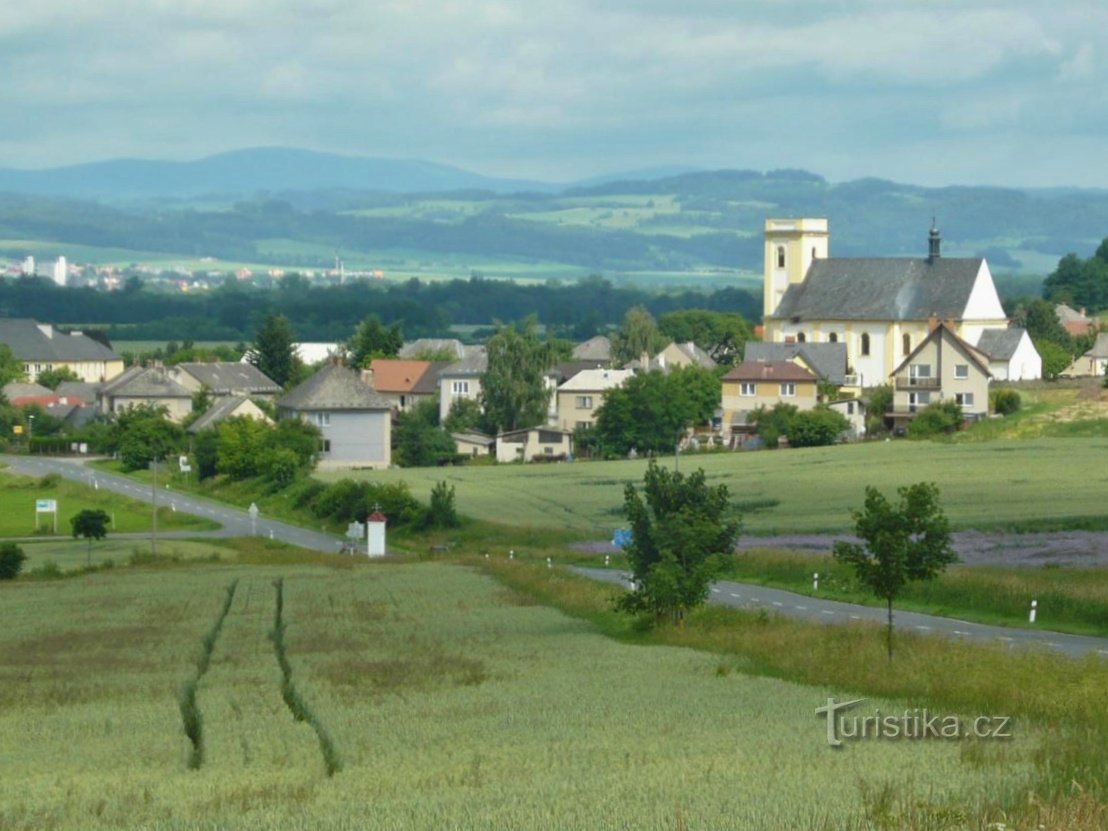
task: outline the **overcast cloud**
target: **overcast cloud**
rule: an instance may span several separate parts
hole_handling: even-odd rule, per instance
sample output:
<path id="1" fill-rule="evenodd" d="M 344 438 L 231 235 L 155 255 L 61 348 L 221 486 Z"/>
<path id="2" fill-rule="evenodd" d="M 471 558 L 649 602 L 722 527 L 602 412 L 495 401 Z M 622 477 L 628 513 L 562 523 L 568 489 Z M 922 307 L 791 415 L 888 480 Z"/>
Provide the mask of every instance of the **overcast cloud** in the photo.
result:
<path id="1" fill-rule="evenodd" d="M 259 145 L 295 146 L 357 155 L 425 158 L 492 174 L 559 180 L 656 165 L 753 168 L 800 167 L 840 180 L 870 175 L 924 184 L 1073 185 L 1108 187 L 1108 5 L 1101 0 L 1071 0 L 1056 11 L 1048 3 L 896 0 L 801 2 L 782 0 L 555 0 L 548 2 L 481 0 L 36 0 L 7 6 L 0 22 L 0 104 L 7 117 L 0 139 L 0 167 L 40 167 L 118 157 L 189 159 L 220 151 Z"/>

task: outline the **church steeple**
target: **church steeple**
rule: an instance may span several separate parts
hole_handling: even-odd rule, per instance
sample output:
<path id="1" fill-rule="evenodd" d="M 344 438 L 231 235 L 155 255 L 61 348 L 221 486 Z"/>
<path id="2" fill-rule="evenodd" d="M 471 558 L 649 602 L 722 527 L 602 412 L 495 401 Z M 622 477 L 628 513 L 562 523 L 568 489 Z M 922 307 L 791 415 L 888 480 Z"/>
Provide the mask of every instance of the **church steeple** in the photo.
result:
<path id="1" fill-rule="evenodd" d="M 941 239 L 940 232 L 936 225 L 934 216 L 929 234 L 929 246 L 928 261 L 933 262 L 937 260 L 941 257 Z"/>

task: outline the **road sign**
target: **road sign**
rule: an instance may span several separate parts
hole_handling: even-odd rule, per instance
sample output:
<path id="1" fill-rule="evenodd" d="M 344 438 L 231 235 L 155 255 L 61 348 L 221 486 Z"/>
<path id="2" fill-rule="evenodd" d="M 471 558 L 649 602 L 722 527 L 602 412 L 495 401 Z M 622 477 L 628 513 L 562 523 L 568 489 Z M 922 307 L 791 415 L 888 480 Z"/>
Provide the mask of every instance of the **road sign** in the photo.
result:
<path id="1" fill-rule="evenodd" d="M 23 432 L 23 425 L 13 425 L 13 433 L 16 435 L 21 435 Z"/>
<path id="2" fill-rule="evenodd" d="M 626 548 L 632 542 L 632 534 L 630 529 L 616 529 L 614 532 L 612 542 L 613 546 L 622 549 Z"/>
<path id="3" fill-rule="evenodd" d="M 360 541 L 366 535 L 366 525 L 357 521 L 349 523 L 346 533 L 347 538 Z"/>
<path id="4" fill-rule="evenodd" d="M 35 525 L 37 530 L 38 524 L 38 515 L 41 513 L 52 513 L 54 518 L 53 523 L 54 529 L 54 533 L 57 533 L 57 501 L 53 499 L 36 499 L 35 511 L 36 509 Z"/>

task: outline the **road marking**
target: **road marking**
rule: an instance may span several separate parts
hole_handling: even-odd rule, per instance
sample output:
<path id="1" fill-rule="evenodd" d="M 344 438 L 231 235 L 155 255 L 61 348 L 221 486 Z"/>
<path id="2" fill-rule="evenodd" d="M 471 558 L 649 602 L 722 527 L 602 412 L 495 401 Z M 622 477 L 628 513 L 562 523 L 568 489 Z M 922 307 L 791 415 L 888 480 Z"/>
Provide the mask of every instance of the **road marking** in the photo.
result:
<path id="1" fill-rule="evenodd" d="M 1060 647 L 1060 643 L 1052 642 L 1048 641 L 1047 643 L 1046 641 L 1046 645 L 1057 648 Z"/>
<path id="2" fill-rule="evenodd" d="M 716 588 L 712 588 L 712 592 L 715 593 L 720 593 L 721 591 L 720 589 Z"/>
<path id="3" fill-rule="evenodd" d="M 783 605 L 783 603 L 777 601 L 773 601 L 773 605 L 777 607 L 782 607 Z"/>
<path id="4" fill-rule="evenodd" d="M 833 615 L 836 613 L 835 612 L 828 610 L 821 610 L 821 614 L 828 615 Z"/>
<path id="5" fill-rule="evenodd" d="M 850 615 L 849 617 L 853 620 L 859 620 L 863 619 L 860 616 L 856 615 Z"/>
<path id="6" fill-rule="evenodd" d="M 751 599 L 755 602 L 760 602 L 760 598 L 754 596 L 753 595 Z"/>
<path id="7" fill-rule="evenodd" d="M 1099 654 L 1106 655 L 1108 655 L 1108 650 L 1102 649 L 1098 649 L 1100 650 L 1097 650 Z"/>
<path id="8" fill-rule="evenodd" d="M 806 606 L 796 605 L 795 608 L 799 610 L 806 610 L 809 608 Z"/>
<path id="9" fill-rule="evenodd" d="M 1013 638 L 1004 636 L 997 636 L 997 639 L 1004 641 L 1011 642 L 1014 640 Z"/>
<path id="10" fill-rule="evenodd" d="M 964 631 L 958 630 L 953 630 L 953 634 L 958 635 L 964 636 L 968 636 L 969 633 Z"/>
<path id="11" fill-rule="evenodd" d="M 735 598 L 739 598 L 740 596 L 739 594 L 735 593 L 730 593 L 730 597 Z"/>
<path id="12" fill-rule="evenodd" d="M 932 630 L 930 626 L 922 625 L 916 625 L 915 628 L 919 630 L 926 631 Z"/>

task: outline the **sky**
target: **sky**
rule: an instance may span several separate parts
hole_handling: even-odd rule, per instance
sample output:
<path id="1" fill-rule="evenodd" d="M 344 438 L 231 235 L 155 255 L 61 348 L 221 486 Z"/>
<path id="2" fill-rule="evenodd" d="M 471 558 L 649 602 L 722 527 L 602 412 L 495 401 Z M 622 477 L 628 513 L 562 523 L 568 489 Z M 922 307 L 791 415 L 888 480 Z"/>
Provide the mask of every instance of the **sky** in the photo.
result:
<path id="1" fill-rule="evenodd" d="M 872 176 L 925 185 L 1108 186 L 1108 4 L 1101 0 L 1069 0 L 1065 3 L 959 0 L 411 0 L 38 0 L 8 4 L 0 18 L 0 167 L 38 168 L 124 157 L 185 160 L 248 146 L 288 146 L 362 156 L 426 159 L 493 175 L 559 181 L 658 166 L 755 169 L 804 168 L 836 181 Z"/>

